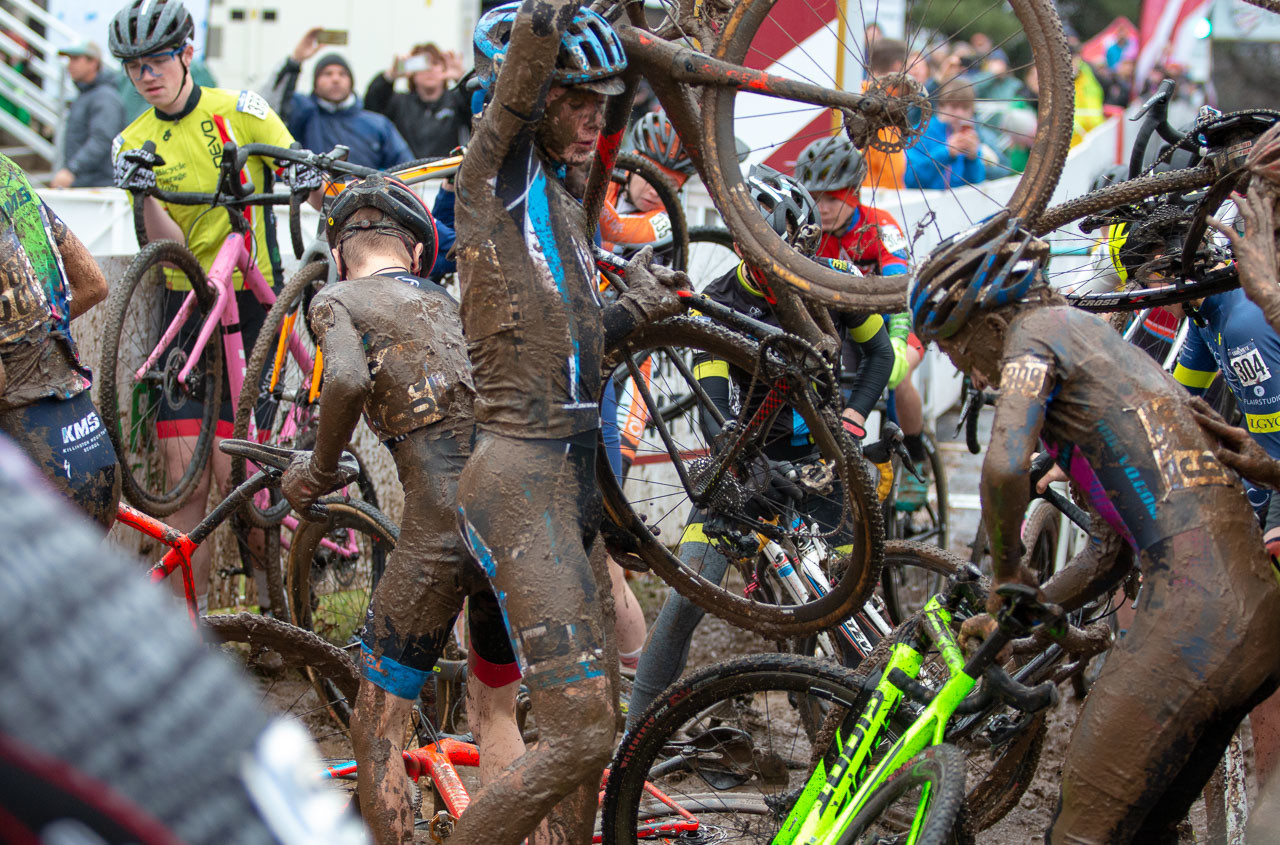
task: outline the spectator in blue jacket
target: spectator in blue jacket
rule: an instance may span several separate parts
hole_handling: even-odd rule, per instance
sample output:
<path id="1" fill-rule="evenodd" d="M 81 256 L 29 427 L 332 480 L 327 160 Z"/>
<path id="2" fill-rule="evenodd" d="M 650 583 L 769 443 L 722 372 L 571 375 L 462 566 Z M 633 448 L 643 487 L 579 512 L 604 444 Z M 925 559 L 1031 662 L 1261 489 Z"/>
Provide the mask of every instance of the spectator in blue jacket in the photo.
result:
<path id="1" fill-rule="evenodd" d="M 906 151 L 905 187 L 931 189 L 954 188 L 982 182 L 988 177 L 975 121 L 975 94 L 971 84 L 954 78 L 939 89 L 934 113 L 921 140 Z"/>
<path id="2" fill-rule="evenodd" d="M 339 143 L 350 148 L 349 162 L 384 170 L 415 158 L 405 140 L 386 116 L 366 110 L 354 90 L 353 75 L 345 59 L 336 53 L 329 53 L 319 58 L 313 70 L 313 91 L 309 96 L 296 93 L 297 80 L 303 63 L 315 55 L 321 47 L 317 37 L 322 28 L 314 27 L 305 34 L 277 74 L 267 96 L 268 102 L 284 120 L 293 137 L 306 149 L 323 153 Z"/>

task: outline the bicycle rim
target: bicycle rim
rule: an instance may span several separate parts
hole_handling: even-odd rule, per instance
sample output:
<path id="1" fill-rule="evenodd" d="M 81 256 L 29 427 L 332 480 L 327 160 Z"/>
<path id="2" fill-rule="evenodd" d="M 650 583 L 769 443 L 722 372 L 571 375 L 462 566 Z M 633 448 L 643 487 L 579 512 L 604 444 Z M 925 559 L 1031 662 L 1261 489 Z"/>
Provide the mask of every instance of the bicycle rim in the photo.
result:
<path id="1" fill-rule="evenodd" d="M 625 152 L 618 155 L 613 180 L 621 185 L 620 197 L 625 196 L 631 176 L 638 176 L 655 191 L 666 215 L 670 228 L 670 246 L 656 252 L 655 257 L 664 265 L 682 271 L 687 269 L 689 253 L 689 228 L 679 193 L 670 179 L 654 163 L 634 152 Z M 623 247 L 629 254 L 644 245 L 627 245 Z"/>
<path id="2" fill-rule="evenodd" d="M 653 428 L 638 431 L 633 464 L 622 488 L 602 461 L 598 473 L 608 516 L 633 537 L 636 552 L 671 586 L 704 609 L 746 629 L 774 637 L 800 636 L 830 627 L 862 604 L 875 586 L 883 551 L 883 523 L 866 468 L 832 414 L 816 409 L 794 391 L 783 400 L 781 414 L 797 413 L 806 423 L 824 463 L 840 481 L 813 495 L 834 515 L 818 527 L 825 533 L 842 530 L 837 542 L 850 544 L 848 555 L 823 562 L 832 590 L 820 598 L 810 592 L 805 603 L 769 604 L 743 595 L 752 576 L 739 583 L 731 579 L 723 586 L 700 576 L 672 550 L 681 539 L 693 503 L 679 473 L 691 478 L 715 460 L 699 422 L 702 402 L 666 426 L 672 439 L 670 448 Z M 699 351 L 751 373 L 758 360 L 754 345 L 741 336 L 717 326 L 677 317 L 639 330 L 626 339 L 633 358 L 677 355 L 687 365 Z M 751 475 L 750 461 L 773 442 L 772 424 L 752 430 L 743 459 L 731 466 L 723 486 L 741 491 L 765 511 L 773 507 L 737 480 Z M 657 408 L 671 403 L 658 398 L 688 391 L 691 385 L 673 364 L 668 369 L 661 361 L 652 368 L 648 386 Z M 712 509 L 733 518 L 733 506 Z"/>
<path id="3" fill-rule="evenodd" d="M 108 300 L 102 347 L 103 372 L 99 374 L 97 402 L 122 469 L 122 490 L 130 504 L 155 517 L 164 517 L 178 510 L 192 496 L 207 466 L 215 433 L 223 381 L 221 328 L 215 330 L 185 383 L 179 377 L 195 338 L 213 301 L 200 265 L 187 248 L 175 241 L 159 241 L 149 244 L 136 256 Z M 176 267 L 196 291 L 196 305 L 185 319 L 174 342 L 148 366 L 147 361 L 170 325 L 162 310 L 167 292 L 161 265 Z M 161 419 L 192 408 L 193 404 L 200 406 L 198 419 L 177 421 Z M 158 424 L 171 436 L 161 438 Z"/>
<path id="4" fill-rule="evenodd" d="M 1069 145 L 1074 111 L 1070 58 L 1057 14 L 1049 0 L 1014 0 L 996 4 L 974 21 L 961 3 L 928 3 L 924 20 L 908 20 L 905 40 L 914 56 L 931 52 L 926 26 L 947 36 L 980 27 L 994 34 L 995 46 L 1012 55 L 1011 70 L 1016 76 L 1035 68 L 1039 81 L 1039 97 L 1034 105 L 1025 93 L 987 91 L 974 118 L 953 120 L 979 131 L 1003 127 L 1006 116 L 1018 111 L 1036 115 L 1034 142 L 1029 144 L 1022 173 L 960 190 L 950 188 L 929 196 L 927 212 L 918 214 L 904 204 L 907 194 L 878 188 L 874 173 L 862 193 L 863 203 L 894 214 L 904 229 L 913 264 L 919 264 L 928 247 L 944 237 L 1007 206 L 1016 215 L 1032 220 L 1043 210 L 1056 186 Z M 702 117 L 708 164 L 704 177 L 723 217 L 751 262 L 804 293 L 832 306 L 869 310 L 901 310 L 907 280 L 897 277 L 852 278 L 803 258 L 764 224 L 744 184 L 735 138 L 757 139 L 747 157 L 748 163 L 762 162 L 789 173 L 802 147 L 842 126 L 840 117 L 828 109 L 709 85 L 703 93 Z M 862 39 L 868 11 L 854 6 L 831 21 L 831 5 L 802 0 L 751 0 L 736 6 L 713 53 L 717 58 L 828 88 L 856 89 L 868 75 Z M 886 129 L 882 120 L 855 137 L 855 144 L 890 149 L 906 143 L 927 124 L 922 115 Z M 902 77 L 879 92 L 897 106 L 910 105 L 900 94 L 915 89 L 911 103 L 920 104 L 919 88 Z M 906 167 L 896 156 L 886 166 L 894 183 Z M 928 219 L 928 211 L 937 217 L 914 238 L 916 223 Z M 925 59 L 908 57 L 908 72 Z M 921 173 L 938 164 L 921 158 Z"/>
<path id="5" fill-rule="evenodd" d="M 253 439 L 259 442 L 297 449 L 312 448 L 317 424 L 317 405 L 310 394 L 317 345 L 307 323 L 305 311 L 310 299 L 306 294 L 312 287 L 326 278 L 327 263 L 312 262 L 295 273 L 272 306 L 250 354 L 237 406 L 234 435 L 238 439 Z M 244 510 L 248 522 L 259 527 L 275 526 L 289 511 L 289 504 L 276 495 L 274 502 L 251 501 Z M 239 484 L 251 471 L 244 459 L 232 458 L 232 484 Z M 290 327 L 281 349 L 281 335 L 286 323 Z"/>
<path id="6" fill-rule="evenodd" d="M 801 714 L 813 708 L 840 713 L 847 711 L 858 691 L 858 675 L 831 662 L 793 655 L 761 654 L 713 664 L 677 682 L 652 704 L 615 752 L 601 813 L 605 842 L 632 843 L 647 826 L 666 825 L 663 837 L 674 837 L 681 829 L 706 841 L 733 843 L 770 842 L 824 750 Z M 698 818 L 693 832 L 689 820 L 645 789 L 646 782 Z"/>

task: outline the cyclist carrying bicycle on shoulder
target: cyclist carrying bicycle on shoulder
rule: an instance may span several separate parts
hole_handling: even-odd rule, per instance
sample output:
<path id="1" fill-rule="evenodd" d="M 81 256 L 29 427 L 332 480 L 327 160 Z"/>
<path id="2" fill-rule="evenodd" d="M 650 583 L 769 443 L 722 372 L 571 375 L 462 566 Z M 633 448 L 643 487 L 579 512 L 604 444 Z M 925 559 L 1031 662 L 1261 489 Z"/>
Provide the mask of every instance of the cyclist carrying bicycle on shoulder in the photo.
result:
<path id="1" fill-rule="evenodd" d="M 849 261 L 862 273 L 889 276 L 906 274 L 910 270 L 907 239 L 891 213 L 861 203 L 861 190 L 868 173 L 867 159 L 844 133 L 812 142 L 797 157 L 795 177 L 813 197 L 821 217 L 823 234 L 817 250 L 818 257 Z M 885 316 L 894 357 L 889 383 L 898 423 L 904 434 L 904 443 L 916 466 L 928 465 L 923 440 L 923 400 L 910 378 L 924 357 L 924 347 L 911 331 L 909 315 L 904 312 Z M 922 483 L 907 472 L 900 481 L 899 498 L 905 504 L 923 504 L 926 491 Z"/>
<path id="2" fill-rule="evenodd" d="M 606 586 L 587 558 L 602 516 L 595 466 L 604 347 L 643 323 L 682 312 L 682 303 L 668 287 L 688 283 L 682 274 L 649 267 L 645 250 L 627 266 L 627 291 L 605 308 L 599 298 L 591 242 L 595 226 L 563 182 L 567 170 L 591 162 L 602 126 L 605 97 L 624 91 L 625 52 L 617 34 L 605 19 L 570 0 L 527 0 L 495 7 L 481 18 L 475 31 L 476 70 L 487 99 L 457 179 L 457 227 L 462 316 L 476 387 L 477 443 L 459 481 L 460 523 L 464 536 L 494 584 L 530 694 L 541 738 L 474 797 L 453 835 L 465 842 L 520 842 L 547 816 L 546 840 L 575 844 L 589 840 L 601 772 L 609 758 L 615 733 L 604 625 L 599 608 Z"/>
<path id="3" fill-rule="evenodd" d="M 1042 276 L 1049 249 L 1003 213 L 937 247 L 908 292 L 914 327 L 921 339 L 937 343 L 979 385 L 1001 389 L 981 482 L 982 505 L 991 543 L 994 585 L 1036 579 L 1021 563 L 1020 525 L 1031 493 L 1028 477 L 1033 452 L 1047 448 L 1105 521 L 1137 552 L 1143 575 L 1139 612 L 1127 635 L 1115 644 L 1087 700 L 1066 755 L 1060 799 L 1046 842 L 1109 843 L 1168 841 L 1215 767 L 1240 720 L 1277 687 L 1280 676 L 1280 584 L 1262 548 L 1261 532 L 1234 476 L 1216 459 L 1188 407 L 1192 400 L 1153 360 L 1128 344 L 1101 318 L 1067 306 Z M 985 616 L 969 620 L 962 634 L 980 636 L 994 622 Z M 1004 600 L 992 590 L 988 610 L 998 611 Z"/>
<path id="4" fill-rule="evenodd" d="M 683 672 L 692 636 L 705 611 L 671 589 L 640 659 L 628 711 L 628 729 L 632 728 L 651 702 Z M 886 386 L 893 363 L 893 350 L 881 315 L 833 314 L 836 325 L 852 346 L 857 359 L 851 371 L 853 387 L 842 413 L 844 428 L 860 441 L 865 433 L 863 423 Z M 745 181 L 767 222 L 779 236 L 799 249 L 812 252 L 820 232 L 819 215 L 812 198 L 797 180 L 762 166 L 754 166 Z M 733 270 L 706 286 L 703 293 L 714 301 L 774 326 L 780 326 L 768 280 L 760 271 L 743 261 Z M 727 361 L 704 355 L 694 359 L 694 374 L 707 396 L 727 421 L 736 418 L 753 375 L 731 367 Z M 694 509 L 682 534 L 678 551 L 681 561 L 710 581 L 722 583 L 730 562 L 707 531 L 708 513 Z M 783 413 L 775 424 L 764 450 L 769 461 L 808 462 L 818 453 L 802 420 Z M 841 523 L 842 496 L 811 493 L 797 506 L 826 530 L 832 530 Z M 833 539 L 836 553 L 848 552 L 848 545 L 838 534 Z M 702 425 L 709 429 L 710 420 L 703 418 Z"/>
<path id="5" fill-rule="evenodd" d="M 339 460 L 363 412 L 371 428 L 392 454 L 406 497 L 400 537 L 373 595 L 362 637 L 362 681 L 352 720 L 352 737 L 359 766 L 358 786 L 364 815 L 382 843 L 412 839 L 411 785 L 401 763 L 402 740 L 410 711 L 449 638 L 465 597 L 470 595 L 469 696 L 481 705 L 471 709 L 486 780 L 524 750 L 515 720 L 515 696 L 520 676 L 497 602 L 456 529 L 456 482 L 472 446 L 474 389 L 457 304 L 443 288 L 419 275 L 437 256 L 437 238 L 433 219 L 417 195 L 393 178 L 372 177 L 345 187 L 328 215 L 327 236 L 341 280 L 325 287 L 313 300 L 307 316 L 323 354 L 324 378 L 315 450 L 296 457 L 280 483 L 283 494 L 304 515 L 317 498 L 332 489 Z"/>
<path id="6" fill-rule="evenodd" d="M 110 21 L 108 46 L 141 96 L 152 106 L 117 136 L 113 148 L 117 185 L 127 189 L 154 187 L 172 191 L 213 193 L 218 189 L 221 149 L 225 143 L 262 143 L 288 148 L 294 141 L 280 119 L 257 93 L 200 87 L 188 72 L 194 57 L 192 16 L 179 0 L 132 0 Z M 164 203 L 150 196 L 142 199 L 148 240 L 167 239 L 185 243 L 204 268 L 209 268 L 233 228 L 225 210 Z M 198 400 L 187 399 L 179 408 L 162 402 L 157 422 L 157 435 L 172 477 L 180 477 L 193 451 L 204 409 Z M 267 207 L 244 210 L 252 231 L 252 249 L 264 278 L 278 282 L 279 254 L 274 242 L 274 218 Z M 213 480 L 225 491 L 230 473 L 230 458 L 217 449 L 218 440 L 232 435 L 235 402 L 224 385 L 211 462 Z M 236 271 L 235 286 L 245 349 L 251 349 L 267 313 Z M 190 500 L 169 519 L 174 528 L 191 530 L 203 516 L 210 475 L 205 473 Z M 165 325 L 176 317 L 190 283 L 176 270 L 169 274 L 161 308 Z M 192 553 L 192 564 L 202 613 L 206 609 L 211 550 L 207 543 Z M 265 191 L 271 183 L 271 162 L 255 156 L 246 164 L 247 178 Z M 199 323 L 190 321 L 190 332 L 174 341 L 179 350 L 192 348 Z M 156 146 L 153 155 L 141 149 L 149 141 Z M 172 579 L 175 590 L 181 591 L 181 579 Z M 140 160 L 152 166 L 134 166 Z"/>

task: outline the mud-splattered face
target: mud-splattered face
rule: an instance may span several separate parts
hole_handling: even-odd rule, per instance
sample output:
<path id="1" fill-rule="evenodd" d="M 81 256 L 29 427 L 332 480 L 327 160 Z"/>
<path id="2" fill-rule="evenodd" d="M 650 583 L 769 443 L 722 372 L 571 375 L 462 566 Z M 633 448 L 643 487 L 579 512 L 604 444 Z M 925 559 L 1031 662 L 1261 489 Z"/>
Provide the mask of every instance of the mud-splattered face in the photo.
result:
<path id="1" fill-rule="evenodd" d="M 554 162 L 571 166 L 585 164 L 591 159 L 603 123 L 604 95 L 583 89 L 554 86 L 549 90 L 545 113 L 537 128 L 537 142 L 543 153 Z"/>
<path id="2" fill-rule="evenodd" d="M 1004 337 L 1004 321 L 988 317 L 980 320 L 973 320 L 950 338 L 938 341 L 939 347 L 947 354 L 958 369 L 969 374 L 978 389 L 998 388 L 1000 383 L 1000 361 L 1003 353 Z"/>

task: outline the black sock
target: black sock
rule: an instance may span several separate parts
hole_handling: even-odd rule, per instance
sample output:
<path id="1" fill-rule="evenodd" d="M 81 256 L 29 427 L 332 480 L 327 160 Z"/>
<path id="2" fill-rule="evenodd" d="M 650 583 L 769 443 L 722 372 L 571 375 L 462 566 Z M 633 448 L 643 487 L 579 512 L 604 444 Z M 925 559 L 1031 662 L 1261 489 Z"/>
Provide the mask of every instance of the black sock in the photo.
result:
<path id="1" fill-rule="evenodd" d="M 922 434 L 904 434 L 904 444 L 913 461 L 918 467 L 926 461 L 926 454 L 923 442 Z"/>

